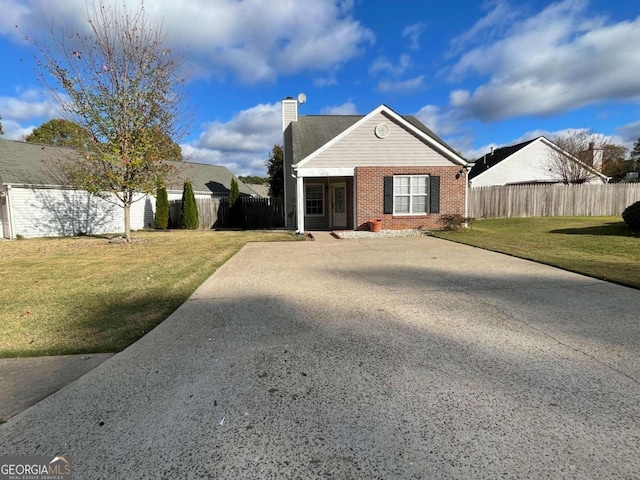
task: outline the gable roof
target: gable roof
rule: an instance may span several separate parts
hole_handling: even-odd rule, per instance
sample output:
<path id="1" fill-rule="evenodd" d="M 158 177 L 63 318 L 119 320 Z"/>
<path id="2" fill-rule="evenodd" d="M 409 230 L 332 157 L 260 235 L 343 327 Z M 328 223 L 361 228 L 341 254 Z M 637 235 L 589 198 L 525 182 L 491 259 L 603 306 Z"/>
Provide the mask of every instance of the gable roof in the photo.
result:
<path id="1" fill-rule="evenodd" d="M 373 116 L 379 113 L 384 112 L 418 137 L 441 150 L 453 161 L 462 165 L 467 165 L 466 161 L 461 157 L 448 145 L 414 116 L 401 116 L 385 105 L 381 105 L 367 115 L 318 115 L 302 116 L 296 121 L 291 123 L 292 132 L 293 164 L 308 160 L 320 150 L 329 146 L 341 138 Z"/>
<path id="2" fill-rule="evenodd" d="M 469 179 L 472 179 L 481 173 L 496 165 L 520 150 L 534 141 L 542 137 L 539 137 L 514 145 L 495 149 L 491 152 L 475 160 L 474 164 L 469 173 Z"/>
<path id="3" fill-rule="evenodd" d="M 44 186 L 67 186 L 69 182 L 59 163 L 79 157 L 79 152 L 73 149 L 18 141 L 13 141 L 0 139 L 0 184 Z M 256 195 L 253 190 L 235 177 L 227 168 L 222 166 L 175 161 L 164 162 L 175 168 L 175 174 L 167 179 L 167 189 L 172 190 L 182 190 L 185 179 L 191 179 L 195 193 L 210 194 L 221 196 L 228 195 L 232 178 L 236 178 L 241 193 L 248 195 Z"/>
<path id="4" fill-rule="evenodd" d="M 540 136 L 530 140 L 514 145 L 496 149 L 491 153 L 486 154 L 476 160 L 469 174 L 469 179 L 472 179 L 498 164 L 534 142 L 539 141 L 545 144 L 549 147 L 563 153 L 568 158 L 581 165 L 594 176 L 599 177 L 607 182 L 610 178 L 582 161 L 578 158 L 565 151 L 544 136 Z"/>

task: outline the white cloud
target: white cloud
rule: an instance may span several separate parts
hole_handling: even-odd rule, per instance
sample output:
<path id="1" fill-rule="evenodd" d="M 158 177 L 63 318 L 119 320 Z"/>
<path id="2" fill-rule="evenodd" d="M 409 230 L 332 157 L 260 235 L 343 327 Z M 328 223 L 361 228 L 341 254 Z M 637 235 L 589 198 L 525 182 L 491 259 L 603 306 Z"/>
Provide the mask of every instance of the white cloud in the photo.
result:
<path id="1" fill-rule="evenodd" d="M 409 48 L 412 50 L 418 50 L 420 47 L 420 42 L 419 44 L 420 37 L 425 30 L 427 26 L 426 24 L 421 22 L 405 27 L 402 32 L 402 37 L 410 39 L 410 44 Z"/>
<path id="2" fill-rule="evenodd" d="M 411 79 L 400 81 L 395 81 L 383 80 L 378 83 L 377 90 L 384 93 L 396 93 L 409 94 L 422 89 L 426 87 L 424 80 L 425 78 L 423 74 L 419 76 Z"/>
<path id="3" fill-rule="evenodd" d="M 637 79 L 637 73 L 640 69 L 640 17 L 632 21 L 613 23 L 602 17 L 588 16 L 586 0 L 565 0 L 551 5 L 532 17 L 514 22 L 502 38 L 482 43 L 463 54 L 450 71 L 450 79 L 455 80 L 476 76 L 489 78 L 472 92 L 456 91 L 451 96 L 452 104 L 464 110 L 469 116 L 487 120 L 496 120 L 522 115 L 547 115 L 580 107 L 600 101 L 630 99 L 640 95 L 640 83 Z M 492 14 L 506 4 L 500 2 L 476 31 L 484 30 L 503 21 Z M 465 43 L 482 40 L 466 34 L 463 38 Z"/>
<path id="4" fill-rule="evenodd" d="M 316 0 L 312 2 L 274 2 L 270 0 L 246 0 L 242 2 L 230 2 L 226 0 L 194 0 L 185 3 L 172 0 L 156 0 L 145 4 L 145 8 L 153 20 L 161 21 L 175 48 L 184 52 L 187 57 L 190 71 L 200 75 L 214 76 L 232 72 L 243 82 L 252 83 L 275 80 L 278 76 L 303 71 L 323 71 L 337 67 L 359 54 L 375 41 L 374 34 L 352 17 L 353 3 L 336 0 Z M 19 38 L 32 32 L 46 31 L 45 19 L 64 18 L 69 25 L 81 28 L 83 9 L 78 7 L 78 2 L 62 0 L 0 0 L 3 12 L 14 12 L 0 19 L 0 33 L 9 34 Z M 110 5 L 123 3 L 115 0 L 105 0 Z"/>
<path id="5" fill-rule="evenodd" d="M 42 91 L 32 90 L 26 90 L 13 97 L 0 97 L 0 114 L 4 132 L 3 138 L 11 140 L 18 140 L 29 134 L 35 127 L 49 120 L 60 116 L 59 110 L 54 105 Z"/>
<path id="6" fill-rule="evenodd" d="M 357 115 L 357 110 L 356 106 L 351 100 L 345 103 L 340 105 L 323 108 L 320 113 L 323 115 Z"/>
<path id="7" fill-rule="evenodd" d="M 460 126 L 455 117 L 455 111 L 450 109 L 442 109 L 438 106 L 434 105 L 424 105 L 415 115 L 420 121 L 434 132 L 437 136 L 446 136 L 451 135 L 459 131 Z"/>
<path id="8" fill-rule="evenodd" d="M 485 3 L 484 8 L 489 12 L 476 23 L 473 27 L 461 35 L 452 40 L 451 44 L 451 48 L 447 55 L 449 57 L 457 55 L 462 51 L 471 43 L 485 43 L 495 39 L 497 37 L 502 36 L 507 29 L 518 16 L 522 14 L 518 7 L 510 4 L 505 0 L 496 0 Z"/>
<path id="9" fill-rule="evenodd" d="M 622 126 L 617 128 L 616 131 L 628 147 L 632 148 L 633 144 L 640 139 L 640 121 L 636 121 Z"/>
<path id="10" fill-rule="evenodd" d="M 394 64 L 385 57 L 378 57 L 372 64 L 369 69 L 369 73 L 373 75 L 387 73 L 394 77 L 398 77 L 404 74 L 413 64 L 413 62 L 410 56 L 406 54 L 402 54 L 399 59 L 397 64 Z"/>
<path id="11" fill-rule="evenodd" d="M 215 121 L 204 126 L 205 130 L 196 141 L 181 145 L 184 158 L 188 161 L 221 165 L 225 166 L 238 175 L 266 175 L 266 168 L 264 164 L 274 144 L 282 144 L 281 105 L 277 104 L 260 104 L 240 112 L 227 122 Z"/>
<path id="12" fill-rule="evenodd" d="M 492 148 L 496 149 L 501 147 L 497 144 L 493 142 L 475 149 L 467 146 L 463 149 L 464 157 L 470 161 L 474 161 L 480 158 L 486 154 L 490 153 Z M 521 142 L 514 142 L 509 145 L 512 145 Z"/>
<path id="13" fill-rule="evenodd" d="M 337 85 L 337 81 L 335 77 L 331 76 L 327 77 L 323 77 L 317 78 L 313 80 L 314 86 L 321 88 Z"/>
<path id="14" fill-rule="evenodd" d="M 240 112 L 233 117 L 230 121 L 225 123 L 217 121 L 205 125 L 205 131 L 200 135 L 196 146 L 228 152 L 238 151 L 243 152 L 256 152 L 271 148 L 274 143 L 281 142 L 282 131 L 281 118 L 281 104 L 261 104 Z"/>
<path id="15" fill-rule="evenodd" d="M 233 173 L 240 176 L 251 175 L 266 176 L 266 170 L 265 161 L 268 157 L 268 151 L 263 154 L 259 153 L 243 152 L 226 152 L 204 148 L 199 148 L 189 144 L 181 144 L 184 161 L 190 162 L 210 164 L 223 166 L 227 168 Z"/>
<path id="16" fill-rule="evenodd" d="M 10 140 L 19 140 L 23 139 L 26 135 L 30 134 L 35 127 L 32 125 L 25 127 L 21 125 L 17 122 L 13 120 L 7 120 L 3 117 L 0 121 L 2 124 L 4 134 L 2 136 L 3 139 Z"/>
<path id="17" fill-rule="evenodd" d="M 0 97 L 0 113 L 4 119 L 21 120 L 26 120 L 34 118 L 43 118 L 50 119 L 57 115 L 57 109 L 53 106 L 51 102 L 45 99 L 44 95 L 39 95 L 32 91 L 27 91 L 16 97 Z"/>

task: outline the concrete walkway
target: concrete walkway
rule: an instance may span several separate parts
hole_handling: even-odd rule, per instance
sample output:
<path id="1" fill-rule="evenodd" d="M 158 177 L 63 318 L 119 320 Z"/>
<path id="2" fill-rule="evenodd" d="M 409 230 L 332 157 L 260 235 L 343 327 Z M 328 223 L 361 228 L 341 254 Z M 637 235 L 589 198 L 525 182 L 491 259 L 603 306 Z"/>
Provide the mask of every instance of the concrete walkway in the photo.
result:
<path id="1" fill-rule="evenodd" d="M 0 425 L 0 454 L 64 454 L 71 458 L 76 478 L 640 478 L 640 349 L 640 292 L 545 266 L 428 237 L 414 238 L 247 244 L 166 321 L 135 344 L 40 403 Z"/>

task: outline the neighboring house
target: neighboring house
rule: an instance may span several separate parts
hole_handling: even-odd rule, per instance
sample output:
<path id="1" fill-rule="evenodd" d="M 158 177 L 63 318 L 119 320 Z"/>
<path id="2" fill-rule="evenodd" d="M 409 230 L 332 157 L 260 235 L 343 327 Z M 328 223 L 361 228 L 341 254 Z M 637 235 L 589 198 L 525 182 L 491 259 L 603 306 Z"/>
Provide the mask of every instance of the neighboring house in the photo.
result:
<path id="1" fill-rule="evenodd" d="M 81 234 L 97 234 L 123 231 L 123 209 L 83 190 L 77 190 L 71 187 L 59 165 L 77 155 L 77 150 L 16 141 L 0 140 L 0 232 L 3 238 L 15 239 L 17 235 L 26 237 L 65 236 Z M 227 197 L 233 174 L 226 167 L 185 162 L 167 162 L 176 168 L 175 173 L 168 181 L 169 199 L 180 199 L 185 178 L 191 180 L 197 198 Z M 154 226 L 155 200 L 153 196 L 141 195 L 131 208 L 131 228 L 135 230 Z M 241 182 L 238 182 L 241 194 L 254 196 L 255 192 Z"/>
<path id="2" fill-rule="evenodd" d="M 175 171 L 174 175 L 167 179 L 167 191 L 169 200 L 181 199 L 185 180 L 189 179 L 192 183 L 195 198 L 221 198 L 228 197 L 232 179 L 236 178 L 241 196 L 245 196 L 258 197 L 257 192 L 250 186 L 240 181 L 233 173 L 223 166 L 205 164 L 201 164 L 190 162 L 166 161 L 165 163 L 174 167 Z"/>
<path id="3" fill-rule="evenodd" d="M 259 198 L 268 198 L 270 197 L 269 192 L 269 184 L 264 183 L 266 184 L 248 184 L 249 187 L 256 193 Z"/>
<path id="4" fill-rule="evenodd" d="M 440 228 L 438 221 L 441 214 L 458 214 L 466 216 L 466 169 L 470 165 L 450 147 L 414 117 L 399 115 L 383 104 L 365 116 L 340 115 L 298 116 L 298 102 L 291 97 L 282 101 L 284 145 L 284 189 L 286 225 L 299 231 L 345 229 L 366 229 L 368 220 L 382 219 L 382 229 Z"/>
<path id="5" fill-rule="evenodd" d="M 562 150 L 547 138 L 541 136 L 515 145 L 492 150 L 476 160 L 469 174 L 469 179 L 471 187 L 550 183 L 562 183 L 559 178 L 558 172 L 554 172 L 553 162 L 552 158 L 558 158 L 558 153 L 565 156 L 567 162 L 574 162 L 588 172 L 588 183 L 607 183 L 609 178 L 591 166 L 584 163 L 577 158 Z"/>

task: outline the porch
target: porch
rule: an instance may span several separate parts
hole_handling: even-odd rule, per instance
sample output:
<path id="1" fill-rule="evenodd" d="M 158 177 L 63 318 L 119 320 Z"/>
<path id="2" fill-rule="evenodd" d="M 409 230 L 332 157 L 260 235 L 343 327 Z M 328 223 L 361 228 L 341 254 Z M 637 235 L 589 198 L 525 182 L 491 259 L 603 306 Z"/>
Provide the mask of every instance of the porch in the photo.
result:
<path id="1" fill-rule="evenodd" d="M 353 176 L 311 177 L 305 177 L 299 176 L 296 181 L 297 191 L 297 198 L 304 199 L 296 207 L 296 219 L 297 231 L 301 232 L 313 230 L 318 231 L 328 231 L 338 229 L 342 230 L 355 228 L 355 184 Z"/>

